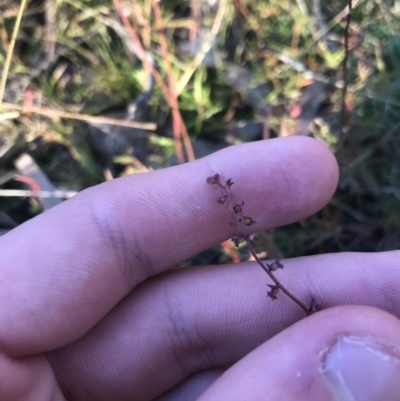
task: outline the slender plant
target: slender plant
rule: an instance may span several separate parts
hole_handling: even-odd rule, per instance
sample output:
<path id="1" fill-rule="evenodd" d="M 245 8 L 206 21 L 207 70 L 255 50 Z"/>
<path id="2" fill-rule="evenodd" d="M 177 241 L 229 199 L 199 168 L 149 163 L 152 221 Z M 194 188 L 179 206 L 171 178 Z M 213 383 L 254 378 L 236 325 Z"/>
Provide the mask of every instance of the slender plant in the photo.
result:
<path id="1" fill-rule="evenodd" d="M 350 51 L 349 46 L 350 30 L 351 18 L 352 20 L 353 0 L 348 0 L 348 14 L 344 17 L 344 21 L 346 21 L 344 36 L 344 57 L 342 65 L 342 74 L 343 84 L 341 98 L 341 108 L 340 131 L 339 133 L 341 137 L 343 137 L 345 130 L 347 118 L 347 112 L 346 101 L 348 86 L 348 71 L 349 55 Z"/>
<path id="2" fill-rule="evenodd" d="M 253 257 L 274 283 L 273 285 L 268 285 L 270 288 L 266 295 L 273 300 L 277 300 L 277 296 L 280 291 L 285 294 L 303 309 L 308 316 L 321 308 L 312 301 L 311 307 L 308 307 L 294 295 L 279 281 L 275 275 L 276 271 L 284 267 L 280 260 L 276 259 L 273 263 L 267 263 L 261 260 L 255 251 L 252 243 L 255 237 L 254 233 L 249 233 L 249 229 L 256 221 L 244 212 L 244 201 L 237 202 L 232 195 L 231 188 L 234 183 L 231 178 L 224 182 L 222 182 L 220 174 L 216 174 L 207 178 L 206 183 L 220 189 L 221 195 L 218 199 L 218 205 L 228 205 L 233 212 L 234 219 L 229 222 L 231 226 L 236 227 L 236 235 L 231 239 L 236 247 L 241 243 L 245 243 Z"/>

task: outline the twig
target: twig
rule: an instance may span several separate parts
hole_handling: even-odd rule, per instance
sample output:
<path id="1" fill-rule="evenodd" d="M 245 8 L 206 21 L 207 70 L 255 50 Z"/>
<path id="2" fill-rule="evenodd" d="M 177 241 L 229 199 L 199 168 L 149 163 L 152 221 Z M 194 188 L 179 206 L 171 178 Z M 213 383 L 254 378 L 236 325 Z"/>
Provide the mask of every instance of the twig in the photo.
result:
<path id="1" fill-rule="evenodd" d="M 343 83 L 341 105 L 341 114 L 340 133 L 341 138 L 345 130 L 347 109 L 346 111 L 346 101 L 348 81 L 348 70 L 349 48 L 349 30 L 351 21 L 353 5 L 352 0 L 348 0 L 348 13 L 346 19 L 347 19 L 344 36 L 344 54 L 342 74 Z"/>
<path id="2" fill-rule="evenodd" d="M 8 49 L 6 58 L 3 70 L 2 78 L 0 84 L 0 106 L 2 105 L 5 89 L 6 84 L 11 63 L 13 53 L 21 22 L 23 14 L 27 1 L 28 0 L 22 0 L 21 5 L 18 12 L 12 35 L 11 41 Z"/>
<path id="3" fill-rule="evenodd" d="M 46 116 L 52 118 L 60 118 L 73 119 L 83 121 L 88 123 L 97 124 L 104 124 L 120 126 L 141 129 L 145 130 L 154 131 L 157 129 L 157 125 L 155 123 L 151 123 L 137 122 L 117 119 L 99 116 L 93 116 L 84 114 L 69 112 L 64 111 L 32 106 L 24 106 L 11 103 L 4 103 L 0 106 L 6 109 L 15 110 L 28 113 L 30 112 Z"/>
<path id="4" fill-rule="evenodd" d="M 174 77 L 168 51 L 168 46 L 164 31 L 163 22 L 160 8 L 157 0 L 153 0 L 152 3 L 156 22 L 159 33 L 162 54 L 166 65 L 169 92 L 170 96 L 170 104 L 173 114 L 173 129 L 175 141 L 180 141 L 180 134 L 184 143 L 187 155 L 189 161 L 194 161 L 195 159 L 194 153 L 186 127 L 179 111 L 178 100 L 176 89 L 175 77 Z"/>
<path id="5" fill-rule="evenodd" d="M 319 32 L 320 35 L 307 47 L 303 50 L 304 54 L 308 52 L 310 49 L 314 47 L 316 43 L 320 40 L 332 29 L 343 20 L 343 19 L 348 13 L 348 6 L 347 6 L 339 12 L 330 22 L 326 24 L 326 29 L 321 32 Z M 363 2 L 366 0 L 352 0 L 352 9 L 356 8 L 358 6 Z"/>
<path id="6" fill-rule="evenodd" d="M 138 54 L 141 59 L 143 63 L 144 68 L 153 75 L 156 81 L 160 87 L 163 93 L 169 104 L 171 104 L 171 102 L 168 89 L 161 76 L 150 61 L 135 30 L 133 28 L 125 14 L 120 4 L 119 0 L 113 0 L 114 4 L 119 15 L 125 27 L 128 31 L 130 35 L 138 50 Z M 184 163 L 184 158 L 182 150 L 182 145 L 179 138 L 177 141 L 175 137 L 174 147 L 175 145 L 175 151 L 179 163 Z M 176 116 L 173 112 L 174 121 L 176 121 Z M 172 111 L 174 109 L 171 107 Z"/>

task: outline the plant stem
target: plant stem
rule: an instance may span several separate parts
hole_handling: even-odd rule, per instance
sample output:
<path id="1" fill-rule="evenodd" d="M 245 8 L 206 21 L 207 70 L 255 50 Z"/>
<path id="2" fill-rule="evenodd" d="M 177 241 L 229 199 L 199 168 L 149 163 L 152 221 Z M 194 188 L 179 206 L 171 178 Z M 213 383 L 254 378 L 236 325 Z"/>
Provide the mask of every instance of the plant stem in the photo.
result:
<path id="1" fill-rule="evenodd" d="M 226 194 L 217 201 L 223 205 L 228 199 L 233 205 L 232 210 L 237 216 L 236 221 L 241 224 L 237 236 L 232 238 L 233 241 L 236 247 L 240 242 L 245 241 L 251 253 L 257 262 L 268 275 L 278 288 L 303 309 L 307 316 L 312 314 L 312 308 L 309 308 L 282 285 L 272 272 L 268 265 L 264 264 L 257 255 L 250 242 L 248 233 L 246 235 L 246 226 L 250 226 L 254 223 L 256 223 L 251 217 L 243 215 L 242 208 L 244 204 L 244 200 L 242 203 L 237 203 L 229 190 L 234 183 L 231 179 L 227 180 L 224 186 L 221 182 L 219 173 L 207 178 L 207 183 L 213 185 L 219 186 L 223 191 Z"/>
<path id="2" fill-rule="evenodd" d="M 171 108 L 174 127 L 180 129 L 180 131 L 174 130 L 175 140 L 174 138 L 175 149 L 178 161 L 181 163 L 185 163 L 180 136 L 183 140 L 188 158 L 189 162 L 195 160 L 194 154 L 187 130 L 177 104 L 171 95 L 170 90 L 164 82 L 160 74 L 150 60 L 143 47 L 139 37 L 123 11 L 120 0 L 113 0 L 116 9 L 125 27 L 129 33 L 133 41 L 139 50 L 139 55 L 143 63 L 144 68 L 153 75 L 154 78 L 160 87 Z"/>
<path id="3" fill-rule="evenodd" d="M 297 304 L 303 309 L 307 316 L 312 314 L 311 313 L 310 311 L 305 304 L 292 294 L 291 295 L 290 291 L 285 288 L 275 276 L 272 272 L 261 260 L 257 255 L 248 239 L 246 239 L 246 243 L 248 247 L 250 252 L 257 262 L 263 269 L 278 287 L 284 293 Z"/>
<path id="4" fill-rule="evenodd" d="M 348 12 L 346 25 L 344 35 L 344 51 L 343 68 L 342 75 L 343 83 L 341 105 L 341 113 L 340 132 L 340 136 L 343 137 L 344 132 L 346 124 L 346 100 L 348 85 L 348 72 L 347 74 L 348 69 L 349 49 L 349 32 L 352 14 L 352 0 L 348 0 L 348 8 L 349 8 Z"/>

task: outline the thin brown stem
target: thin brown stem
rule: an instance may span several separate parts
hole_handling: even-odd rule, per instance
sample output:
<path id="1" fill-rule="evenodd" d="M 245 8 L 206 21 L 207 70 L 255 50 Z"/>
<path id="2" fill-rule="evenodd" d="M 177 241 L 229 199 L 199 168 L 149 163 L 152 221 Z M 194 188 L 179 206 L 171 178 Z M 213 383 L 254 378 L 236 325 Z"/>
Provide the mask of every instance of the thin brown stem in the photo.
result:
<path id="1" fill-rule="evenodd" d="M 275 290 L 279 289 L 303 309 L 307 316 L 312 314 L 312 308 L 308 308 L 305 304 L 296 297 L 285 287 L 279 281 L 272 272 L 272 268 L 261 260 L 257 255 L 250 241 L 250 236 L 246 232 L 246 226 L 250 226 L 256 222 L 251 217 L 243 215 L 243 211 L 244 201 L 237 203 L 234 199 L 230 190 L 231 186 L 235 183 L 229 178 L 223 185 L 221 182 L 221 178 L 219 174 L 216 174 L 207 178 L 206 184 L 218 186 L 226 194 L 218 199 L 219 204 L 224 205 L 229 200 L 233 204 L 232 209 L 236 216 L 235 221 L 240 224 L 240 229 L 238 229 L 236 236 L 232 237 L 232 240 L 237 248 L 242 241 L 246 242 L 250 252 L 257 262 L 268 275 L 275 284 L 274 289 Z M 275 299 L 275 294 L 269 293 L 268 295 Z"/>
<path id="2" fill-rule="evenodd" d="M 348 84 L 348 71 L 349 47 L 349 33 L 352 14 L 352 0 L 348 0 L 348 8 L 349 8 L 347 16 L 347 20 L 344 35 L 344 57 L 342 67 L 342 72 L 343 84 L 341 100 L 341 113 L 340 132 L 340 136 L 343 137 L 345 129 L 347 116 L 346 98 L 347 94 Z"/>
<path id="3" fill-rule="evenodd" d="M 173 117 L 173 129 L 174 137 L 178 140 L 182 139 L 185 146 L 187 157 L 189 161 L 194 161 L 195 159 L 193 148 L 184 122 L 179 111 L 178 98 L 176 91 L 176 81 L 173 73 L 168 50 L 168 45 L 164 31 L 164 25 L 158 0 L 153 0 L 152 4 L 160 40 L 161 50 L 164 61 L 165 62 L 168 86 L 170 97 L 170 105 L 172 109 Z"/>
<path id="4" fill-rule="evenodd" d="M 261 260 L 257 255 L 248 239 L 246 239 L 246 243 L 248 247 L 250 252 L 257 262 L 263 269 L 280 290 L 284 293 L 297 304 L 303 309 L 307 316 L 308 315 L 312 315 L 308 307 L 301 301 L 282 285 L 272 272 Z"/>

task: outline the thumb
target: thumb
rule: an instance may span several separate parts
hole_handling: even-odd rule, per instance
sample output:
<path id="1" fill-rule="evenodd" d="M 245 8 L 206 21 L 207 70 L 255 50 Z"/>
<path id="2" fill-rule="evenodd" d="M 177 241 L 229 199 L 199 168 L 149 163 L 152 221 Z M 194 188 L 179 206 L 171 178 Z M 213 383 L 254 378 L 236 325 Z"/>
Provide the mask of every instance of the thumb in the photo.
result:
<path id="1" fill-rule="evenodd" d="M 397 318 L 379 309 L 361 306 L 344 306 L 325 310 L 295 324 L 277 335 L 253 351 L 229 369 L 202 394 L 198 401 L 216 400 L 223 401 L 247 400 L 252 401 L 260 400 L 311 401 L 400 401 L 400 323 Z"/>

